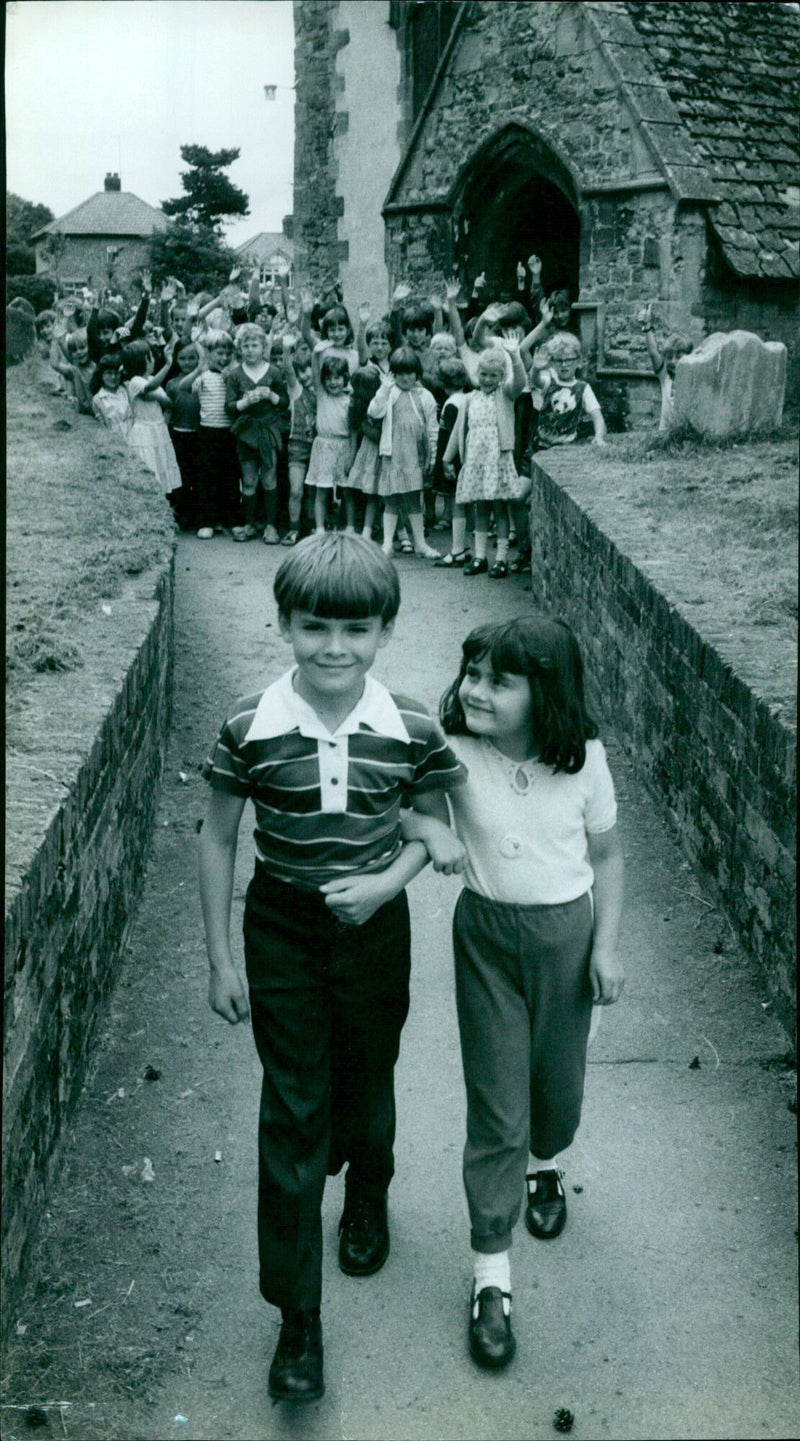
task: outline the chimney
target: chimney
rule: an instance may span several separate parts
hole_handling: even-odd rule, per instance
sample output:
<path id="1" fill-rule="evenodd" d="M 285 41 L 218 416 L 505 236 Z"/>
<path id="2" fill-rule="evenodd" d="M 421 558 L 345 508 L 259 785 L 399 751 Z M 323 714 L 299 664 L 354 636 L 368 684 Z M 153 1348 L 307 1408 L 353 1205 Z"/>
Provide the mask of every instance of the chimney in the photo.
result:
<path id="1" fill-rule="evenodd" d="M 121 192 L 121 184 L 119 175 L 115 173 L 107 173 L 105 178 L 104 189 L 108 192 L 110 191 Z"/>
<path id="2" fill-rule="evenodd" d="M 293 214 L 283 216 L 282 227 L 282 232 L 284 237 L 289 240 L 294 240 L 294 218 Z"/>

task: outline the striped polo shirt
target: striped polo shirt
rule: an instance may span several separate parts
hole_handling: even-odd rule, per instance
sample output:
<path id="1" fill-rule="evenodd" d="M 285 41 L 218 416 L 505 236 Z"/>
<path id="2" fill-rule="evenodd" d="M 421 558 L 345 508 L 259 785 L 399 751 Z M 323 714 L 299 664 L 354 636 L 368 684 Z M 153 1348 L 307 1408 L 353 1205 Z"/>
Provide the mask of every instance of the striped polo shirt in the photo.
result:
<path id="1" fill-rule="evenodd" d="M 226 399 L 227 381 L 222 373 L 205 370 L 194 380 L 191 389 L 200 399 L 200 423 L 202 427 L 218 429 L 230 429 L 231 419 L 226 410 Z"/>
<path id="2" fill-rule="evenodd" d="M 332 734 L 309 704 L 294 691 L 294 669 L 263 692 L 241 700 L 225 722 L 202 772 L 212 787 L 253 801 L 256 815 L 255 840 L 258 861 L 277 879 L 314 891 L 327 882 L 351 874 L 384 871 L 401 851 L 400 810 L 417 792 L 458 787 L 466 778 L 466 771 L 421 703 L 393 694 L 369 675 L 360 701 Z"/>

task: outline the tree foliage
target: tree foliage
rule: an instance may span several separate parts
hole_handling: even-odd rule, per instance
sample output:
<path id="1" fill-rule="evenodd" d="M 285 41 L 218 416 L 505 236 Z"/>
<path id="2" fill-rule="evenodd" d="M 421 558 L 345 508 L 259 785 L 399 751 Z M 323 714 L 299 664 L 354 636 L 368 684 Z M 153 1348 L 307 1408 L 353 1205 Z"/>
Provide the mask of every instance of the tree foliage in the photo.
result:
<path id="1" fill-rule="evenodd" d="M 159 285 L 170 276 L 181 281 L 190 293 L 200 290 L 210 290 L 217 293 L 227 281 L 231 270 L 236 261 L 236 253 L 226 246 L 213 228 L 196 226 L 182 219 L 175 219 L 164 232 L 153 232 L 150 253 L 150 268 L 154 284 Z"/>
<path id="2" fill-rule="evenodd" d="M 9 275 L 6 284 L 6 299 L 7 303 L 18 297 L 23 297 L 32 304 L 36 313 L 53 306 L 56 294 L 56 285 L 52 278 L 42 275 L 23 275 L 13 276 Z"/>
<path id="3" fill-rule="evenodd" d="M 53 212 L 45 205 L 31 202 L 11 192 L 6 192 L 6 266 L 8 276 L 29 275 L 35 274 L 35 251 L 32 241 L 32 236 L 54 219 Z"/>
<path id="4" fill-rule="evenodd" d="M 190 168 L 181 173 L 181 182 L 185 192 L 183 196 L 163 201 L 161 207 L 165 214 L 183 219 L 197 226 L 219 232 L 226 218 L 243 217 L 249 214 L 249 200 L 247 195 L 235 185 L 222 172 L 240 156 L 239 148 L 222 149 L 214 152 L 201 145 L 186 145 L 181 147 L 181 156 Z"/>

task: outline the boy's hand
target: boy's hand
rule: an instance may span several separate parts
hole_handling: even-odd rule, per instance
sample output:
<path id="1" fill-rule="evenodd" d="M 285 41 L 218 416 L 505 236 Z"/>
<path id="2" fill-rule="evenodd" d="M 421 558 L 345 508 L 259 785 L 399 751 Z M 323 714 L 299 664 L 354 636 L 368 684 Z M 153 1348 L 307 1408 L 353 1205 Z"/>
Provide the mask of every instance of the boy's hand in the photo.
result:
<path id="1" fill-rule="evenodd" d="M 540 257 L 533 253 L 528 259 L 527 264 L 533 280 L 539 282 L 542 270 L 542 263 Z"/>
<path id="2" fill-rule="evenodd" d="M 453 301 L 457 300 L 461 287 L 460 280 L 455 278 L 447 282 L 445 288 L 446 300 Z"/>
<path id="3" fill-rule="evenodd" d="M 209 980 L 209 1002 L 212 1009 L 232 1025 L 248 1020 L 250 1014 L 247 994 L 239 974 L 232 964 L 211 970 Z"/>
<path id="4" fill-rule="evenodd" d="M 360 324 L 366 325 L 369 320 L 371 312 L 371 308 L 369 302 L 362 302 L 358 308 L 358 319 Z"/>
<path id="5" fill-rule="evenodd" d="M 616 955 L 593 950 L 590 962 L 590 977 L 594 1004 L 609 1005 L 615 1003 L 620 997 L 625 979 L 623 969 Z"/>
<path id="6" fill-rule="evenodd" d="M 431 828 L 431 834 L 426 830 L 424 837 L 424 843 L 429 854 L 434 871 L 447 875 L 459 874 L 464 871 L 466 860 L 466 852 L 458 837 L 446 826 L 439 824 Z"/>
<path id="7" fill-rule="evenodd" d="M 393 307 L 398 305 L 408 298 L 411 292 L 410 287 L 406 284 L 401 282 L 396 286 L 392 296 L 392 301 Z"/>
<path id="8" fill-rule="evenodd" d="M 320 888 L 328 906 L 341 921 L 356 926 L 364 924 L 384 904 L 391 899 L 394 892 L 387 890 L 386 880 L 380 875 L 358 875 L 329 882 Z"/>

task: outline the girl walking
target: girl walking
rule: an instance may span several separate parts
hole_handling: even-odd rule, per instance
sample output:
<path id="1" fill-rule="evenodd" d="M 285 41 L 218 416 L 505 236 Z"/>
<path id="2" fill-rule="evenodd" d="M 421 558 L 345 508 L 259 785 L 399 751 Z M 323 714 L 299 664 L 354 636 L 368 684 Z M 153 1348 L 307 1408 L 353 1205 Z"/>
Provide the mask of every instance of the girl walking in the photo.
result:
<path id="1" fill-rule="evenodd" d="M 507 341 L 504 346 L 487 348 L 481 353 L 477 367 L 477 389 L 466 396 L 444 454 L 444 466 L 452 465 L 457 456 L 462 462 L 455 493 L 452 555 L 463 554 L 466 505 L 475 501 L 475 557 L 464 566 L 464 574 L 470 576 L 488 572 L 491 578 L 505 578 L 508 574 L 509 523 L 507 502 L 521 500 L 527 484 L 517 474 L 513 456 L 515 432 L 514 402 L 524 389 L 525 373 L 519 357 L 519 346 Z M 487 552 L 490 510 L 493 504 L 497 529 L 497 553 L 495 562 L 489 571 Z M 510 360 L 511 376 L 507 378 L 507 364 Z"/>
<path id="2" fill-rule="evenodd" d="M 582 660 L 573 631 L 561 620 L 537 614 L 500 625 L 477 627 L 465 639 L 460 672 L 442 700 L 441 719 L 454 751 L 468 769 L 468 782 L 451 797 L 457 833 L 466 851 L 465 884 L 453 916 L 457 1006 L 467 1101 L 467 1134 L 462 1170 L 470 1214 L 474 1270 L 468 1337 L 471 1354 L 479 1365 L 498 1368 L 512 1358 L 510 1245 L 527 1187 L 525 1225 L 536 1238 L 553 1239 L 566 1223 L 566 1200 L 557 1156 L 572 1142 L 580 1120 L 592 1006 L 616 1002 L 625 981 L 616 948 L 622 901 L 622 855 L 616 827 L 616 801 L 605 752 L 584 701 Z M 452 856 L 453 836 L 447 829 L 415 816 L 404 835 L 424 840 L 435 864 Z"/>

